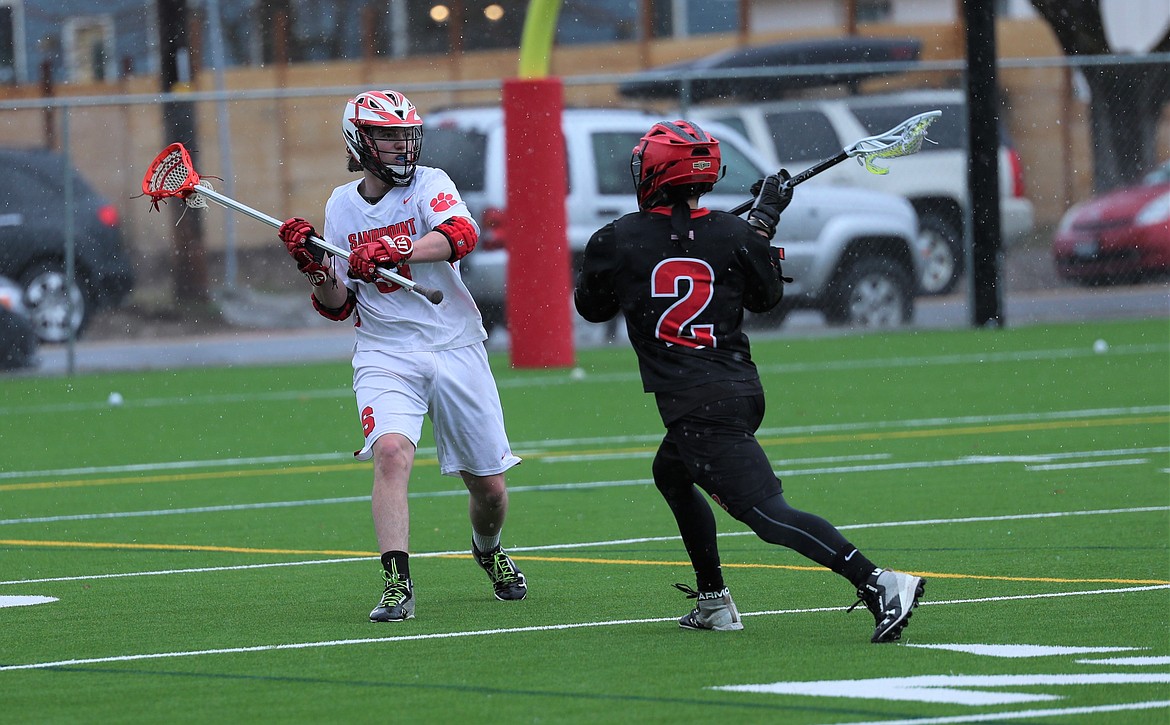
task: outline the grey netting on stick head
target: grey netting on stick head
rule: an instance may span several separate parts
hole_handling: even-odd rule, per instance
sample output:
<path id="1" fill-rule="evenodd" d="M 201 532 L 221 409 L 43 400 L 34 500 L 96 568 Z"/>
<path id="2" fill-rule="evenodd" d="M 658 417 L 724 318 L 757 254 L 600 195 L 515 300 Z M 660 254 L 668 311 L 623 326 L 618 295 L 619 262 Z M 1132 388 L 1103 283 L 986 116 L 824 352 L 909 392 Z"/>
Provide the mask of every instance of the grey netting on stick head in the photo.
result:
<path id="1" fill-rule="evenodd" d="M 926 139 L 927 129 L 941 115 L 941 111 L 930 111 L 912 117 L 881 135 L 866 138 L 859 141 L 844 151 L 847 155 L 857 158 L 858 162 L 872 173 L 882 175 L 889 173 L 889 168 L 875 164 L 877 160 L 901 157 L 917 153 Z"/>

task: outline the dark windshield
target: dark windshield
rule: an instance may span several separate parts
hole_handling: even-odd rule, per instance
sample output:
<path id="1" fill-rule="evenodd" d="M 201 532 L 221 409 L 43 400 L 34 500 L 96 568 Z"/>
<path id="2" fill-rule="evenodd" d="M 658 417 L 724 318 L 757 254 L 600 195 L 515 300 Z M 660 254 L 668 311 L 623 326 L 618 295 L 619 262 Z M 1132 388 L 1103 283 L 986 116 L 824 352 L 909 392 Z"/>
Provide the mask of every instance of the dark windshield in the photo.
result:
<path id="1" fill-rule="evenodd" d="M 437 127 L 425 131 L 422 159 L 423 165 L 440 168 L 446 171 L 461 192 L 479 192 L 485 189 L 485 159 L 487 139 L 484 134 L 464 129 Z"/>

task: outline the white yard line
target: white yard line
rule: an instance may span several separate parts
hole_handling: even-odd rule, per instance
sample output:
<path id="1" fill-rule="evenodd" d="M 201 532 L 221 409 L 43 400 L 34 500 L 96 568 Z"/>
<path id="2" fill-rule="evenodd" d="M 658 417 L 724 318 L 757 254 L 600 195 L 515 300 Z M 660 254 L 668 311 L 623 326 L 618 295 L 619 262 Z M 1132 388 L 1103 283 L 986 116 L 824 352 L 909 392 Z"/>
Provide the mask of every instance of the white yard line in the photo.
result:
<path id="1" fill-rule="evenodd" d="M 1093 357 L 1099 355 L 1089 347 L 992 353 L 847 360 L 833 362 L 757 364 L 762 373 L 773 374 L 816 372 L 827 370 L 852 370 L 934 366 L 979 363 L 1001 363 Z M 350 388 L 318 388 L 313 390 L 207 395 L 188 395 L 165 398 L 126 399 L 122 404 L 127 407 L 172 407 L 184 405 L 224 404 L 287 400 L 349 398 L 354 394 Z M 499 378 L 496 385 L 502 389 L 543 385 L 611 384 L 615 382 L 634 382 L 640 379 L 636 370 L 600 375 L 589 374 L 584 380 L 572 379 L 568 371 Z M 108 402 L 104 398 L 100 401 L 69 403 L 52 405 L 36 404 L 0 406 L 0 417 L 16 414 L 49 414 L 109 408 Z M 1120 345 L 1110 348 L 1109 356 L 1138 355 L 1164 352 L 1167 346 L 1159 344 Z"/>
<path id="2" fill-rule="evenodd" d="M 756 434 L 760 437 L 795 436 L 822 433 L 898 429 L 916 429 L 954 425 L 972 425 L 1020 422 L 1051 421 L 1124 415 L 1146 415 L 1170 412 L 1169 405 L 1053 411 L 1045 413 L 1007 414 L 876 421 L 760 429 Z M 332 451 L 308 454 L 160 462 L 111 466 L 24 470 L 20 471 L 0 471 L 0 480 L 52 476 L 64 476 L 159 471 L 321 461 L 353 461 L 352 454 Z M 641 435 L 593 437 L 513 442 L 515 452 L 522 456 L 527 452 L 541 452 L 575 446 L 616 446 L 643 443 L 657 444 L 663 433 L 656 431 Z M 417 456 L 435 456 L 435 448 L 420 448 Z"/>
<path id="3" fill-rule="evenodd" d="M 930 718 L 915 718 L 907 720 L 888 720 L 846 723 L 838 723 L 833 725 L 945 725 L 1005 721 L 1019 721 L 1051 717 L 1059 717 L 1170 708 L 1170 700 L 1154 701 L 1108 705 L 1047 709 L 1040 709 Z"/>
<path id="4" fill-rule="evenodd" d="M 677 620 L 677 615 L 663 617 L 597 621 L 479 630 L 470 630 L 424 634 L 260 645 L 241 647 L 149 653 L 51 661 L 0 666 L 0 672 L 120 662 L 288 650 L 292 650 L 443 639 L 450 639 L 510 634 L 561 631 L 578 629 L 672 622 Z M 919 605 L 943 606 L 976 602 L 980 603 L 1057 597 L 1106 595 L 1170 589 L 1170 585 L 1159 585 L 1087 591 L 931 602 L 923 602 Z M 817 607 L 819 608 L 741 612 L 741 616 L 766 616 L 817 613 L 840 611 L 841 607 Z"/>
<path id="5" fill-rule="evenodd" d="M 1170 511 L 1170 506 L 1159 506 L 1081 511 L 1070 511 L 938 519 L 926 519 L 867 523 L 837 526 L 841 530 L 875 529 L 912 526 L 927 526 L 984 522 L 1127 514 Z M 372 554 L 368 557 L 345 557 L 286 562 L 275 562 L 241 565 L 160 570 L 47 578 L 0 581 L 0 586 L 55 582 L 82 581 L 148 576 L 201 573 L 297 566 L 321 565 L 370 561 L 376 557 Z M 679 535 L 627 538 L 596 541 L 526 546 L 509 546 L 508 551 L 515 554 L 548 551 L 594 548 L 679 540 Z M 427 558 L 466 555 L 466 550 L 439 551 L 412 553 L 413 558 Z M 754 531 L 720 532 L 719 537 L 755 536 Z"/>
<path id="6" fill-rule="evenodd" d="M 1042 453 L 1022 456 L 966 456 L 956 459 L 865 464 L 811 468 L 776 469 L 776 475 L 789 478 L 804 475 L 861 473 L 977 465 L 1028 463 L 1024 470 L 1034 471 L 1057 470 L 1064 468 L 1089 468 L 1116 465 L 1133 465 L 1149 461 L 1145 459 L 1125 459 L 1118 461 L 1101 461 L 1071 464 L 1043 464 L 1047 462 L 1077 458 L 1097 458 L 1170 452 L 1169 447 L 1162 447 Z M 360 503 L 370 501 L 368 496 L 361 496 L 223 505 L 154 510 L 81 514 L 63 514 L 51 516 L 0 519 L 0 526 L 85 520 L 130 518 L 213 513 L 218 512 Z M 540 492 L 651 485 L 652 478 L 509 486 L 509 493 Z M 782 460 L 773 461 L 773 465 L 782 464 L 888 459 L 890 454 Z M 459 487 L 440 491 L 408 493 L 409 498 L 426 498 L 466 496 L 466 488 Z M 550 463 L 563 463 L 567 459 L 560 457 L 551 457 Z M 587 457 L 572 457 L 576 460 Z"/>

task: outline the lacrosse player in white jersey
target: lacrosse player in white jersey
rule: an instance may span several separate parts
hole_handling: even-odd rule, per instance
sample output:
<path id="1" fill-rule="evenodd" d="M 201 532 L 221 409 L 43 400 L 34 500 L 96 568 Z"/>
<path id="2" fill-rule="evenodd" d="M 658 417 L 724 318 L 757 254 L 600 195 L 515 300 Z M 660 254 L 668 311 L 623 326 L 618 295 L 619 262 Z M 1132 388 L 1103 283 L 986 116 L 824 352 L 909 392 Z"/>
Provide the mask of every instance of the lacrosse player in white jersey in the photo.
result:
<path id="1" fill-rule="evenodd" d="M 402 621 L 414 617 L 415 603 L 409 564 L 408 483 L 425 415 L 431 419 L 441 474 L 461 477 L 469 492 L 473 557 L 490 577 L 497 600 L 522 600 L 527 594 L 526 578 L 499 544 L 508 504 L 504 473 L 521 461 L 510 449 L 498 394 L 483 344 L 487 337 L 478 309 L 460 277 L 458 261 L 475 248 L 479 230 L 449 176 L 441 169 L 419 165 L 424 126 L 416 107 L 398 91 L 365 91 L 347 101 L 341 122 L 351 171 L 360 171 L 363 178 L 335 188 L 325 207 L 324 240 L 351 252 L 348 259 L 331 256 L 307 242 L 316 230 L 302 217 L 286 220 L 278 235 L 312 286 L 312 304 L 321 315 L 337 321 L 353 316 L 356 330 L 353 385 L 365 441 L 356 458 L 373 461 L 372 513 L 383 566 L 384 592 L 369 620 L 377 622 Z M 393 268 L 400 275 L 442 292 L 444 301 L 437 305 L 378 276 L 377 268 Z"/>

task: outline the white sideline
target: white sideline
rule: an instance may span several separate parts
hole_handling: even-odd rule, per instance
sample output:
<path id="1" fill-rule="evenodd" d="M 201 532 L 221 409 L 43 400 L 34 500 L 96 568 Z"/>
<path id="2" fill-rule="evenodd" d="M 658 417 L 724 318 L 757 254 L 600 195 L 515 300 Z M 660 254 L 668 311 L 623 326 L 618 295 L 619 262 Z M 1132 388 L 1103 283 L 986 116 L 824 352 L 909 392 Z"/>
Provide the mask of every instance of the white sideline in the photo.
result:
<path id="1" fill-rule="evenodd" d="M 1170 708 L 1170 700 L 1108 705 L 1028 710 L 943 717 L 872 721 L 848 723 L 837 723 L 833 725 L 955 725 L 963 723 L 976 723 L 1002 721 L 1028 720 L 1041 718 L 1157 709 Z"/>
<path id="2" fill-rule="evenodd" d="M 1076 464 L 1059 464 L 1039 465 L 1043 462 L 1067 459 L 1170 452 L 1170 447 L 1161 447 L 1064 452 L 1006 456 L 965 456 L 955 459 L 890 463 L 873 463 L 812 468 L 776 469 L 776 476 L 787 477 L 832 473 L 837 474 L 952 467 L 958 466 L 1026 463 L 1025 471 L 1060 470 L 1066 468 L 1090 468 L 1148 463 L 1148 459 L 1132 459 L 1095 461 Z M 265 502 L 137 511 L 82 514 L 63 514 L 51 516 L 0 519 L 0 526 L 9 525 L 85 520 L 145 517 L 341 504 L 369 502 L 369 495 L 272 502 Z M 539 492 L 650 485 L 653 479 L 628 479 L 619 480 L 509 486 L 509 493 Z M 873 460 L 890 458 L 890 453 L 859 456 L 823 457 L 772 461 L 773 465 L 820 462 L 843 462 L 853 460 Z M 466 496 L 466 489 L 461 487 L 444 490 L 407 493 L 410 499 Z M 557 456 L 543 462 L 565 462 L 566 457 Z M 606 457 L 602 453 L 592 458 Z"/>
<path id="3" fill-rule="evenodd" d="M 326 564 L 366 562 L 376 558 L 372 553 L 369 557 L 345 557 L 286 562 L 273 562 L 256 564 L 133 572 L 1 581 L 0 586 L 56 582 L 78 581 L 178 574 L 201 573 Z M 1041 513 L 878 522 L 837 526 L 841 530 L 852 530 L 876 528 L 1021 520 L 1170 511 L 1170 506 L 1156 506 L 1081 511 L 1046 512 Z M 630 538 L 585 542 L 508 547 L 509 553 L 516 553 L 589 548 L 680 540 L 678 535 Z M 413 558 L 427 558 L 466 555 L 466 550 L 411 553 Z M 720 538 L 756 535 L 750 531 L 717 533 Z"/>
<path id="4" fill-rule="evenodd" d="M 1155 405 L 1028 413 L 910 419 L 764 428 L 757 431 L 757 437 L 768 437 L 878 429 L 921 428 L 951 425 L 973 425 L 1033 421 L 1055 421 L 1086 417 L 1101 417 L 1123 415 L 1144 415 L 1170 412 L 1169 405 Z M 260 457 L 175 461 L 138 464 L 15 471 L 0 471 L 0 480 L 32 477 L 121 473 L 269 464 L 339 460 L 353 462 L 351 453 L 330 452 Z M 658 443 L 662 436 L 661 432 L 627 436 L 609 436 L 513 442 L 513 447 L 518 455 L 545 451 L 556 448 L 583 445 L 610 446 L 635 443 Z M 435 456 L 435 448 L 419 448 L 417 456 Z M 0 408 L 0 415 L 17 408 Z M 176 404 L 181 399 L 167 399 L 167 404 Z M 34 412 L 32 406 L 23 412 Z"/>
<path id="5" fill-rule="evenodd" d="M 448 639 L 506 634 L 558 631 L 588 628 L 671 622 L 677 621 L 677 615 L 664 617 L 598 621 L 534 626 L 382 637 L 264 645 L 244 647 L 137 654 L 8 665 L 0 665 L 0 672 L 119 662 L 287 650 L 307 649 L 379 643 L 405 642 L 438 639 Z M 942 606 L 978 602 L 982 603 L 1058 597 L 1118 594 L 1170 589 L 1170 585 L 1148 586 L 1073 592 L 1065 592 L 929 602 L 921 602 L 920 606 Z M 841 607 L 818 607 L 808 609 L 774 610 L 740 613 L 742 617 L 816 613 L 841 611 Z"/>

